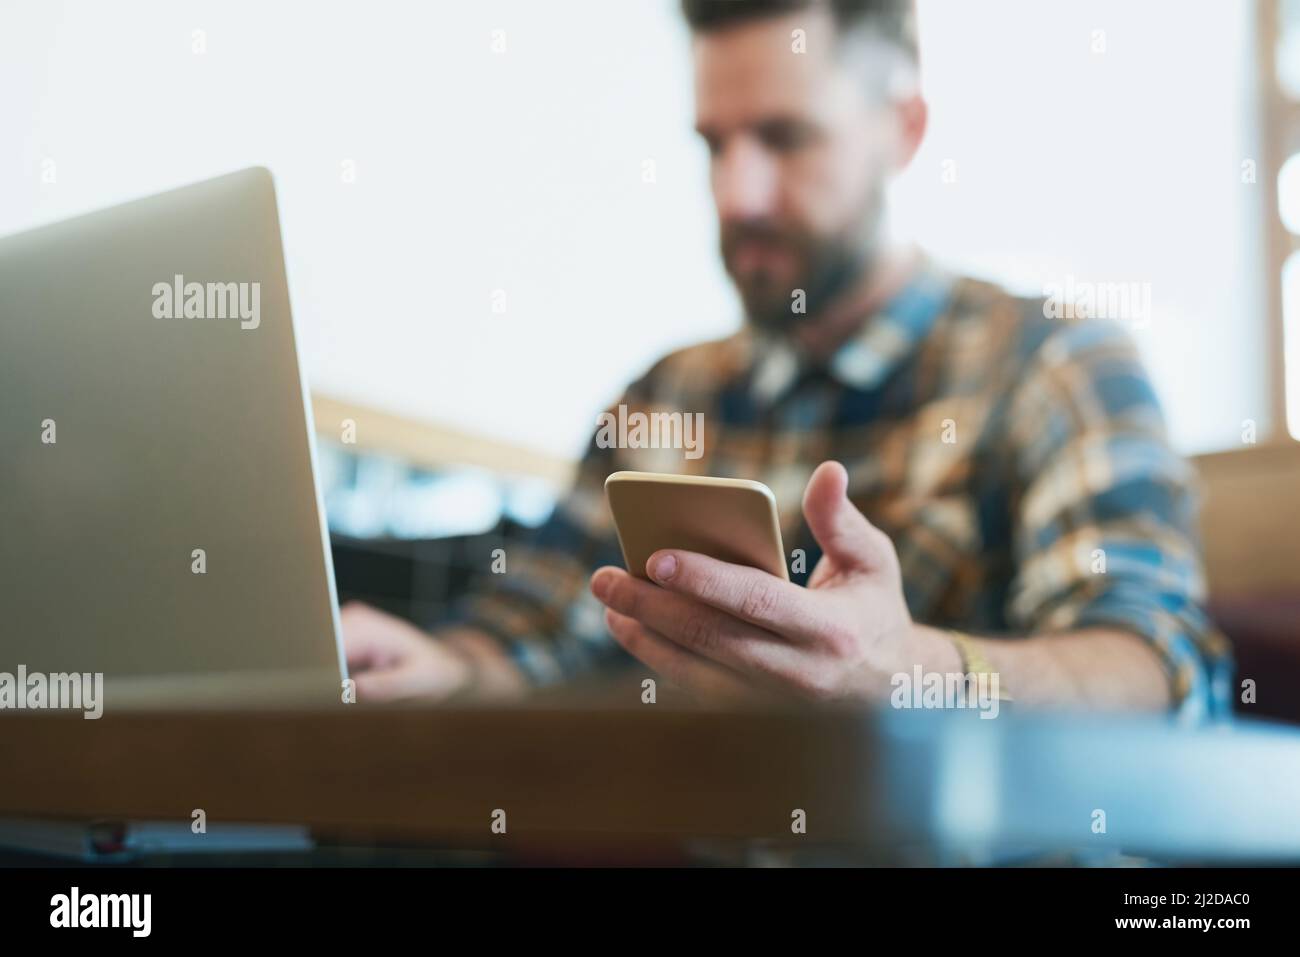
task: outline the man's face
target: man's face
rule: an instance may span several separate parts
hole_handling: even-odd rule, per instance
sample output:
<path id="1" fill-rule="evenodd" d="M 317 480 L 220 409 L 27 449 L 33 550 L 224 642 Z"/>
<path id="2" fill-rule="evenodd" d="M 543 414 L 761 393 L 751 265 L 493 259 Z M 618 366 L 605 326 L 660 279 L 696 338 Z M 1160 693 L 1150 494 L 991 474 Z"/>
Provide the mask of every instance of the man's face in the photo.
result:
<path id="1" fill-rule="evenodd" d="M 804 290 L 809 316 L 860 278 L 871 262 L 881 210 L 883 185 L 892 165 L 897 119 L 859 69 L 851 69 L 836 46 L 835 26 L 827 12 L 810 12 L 760 19 L 697 35 L 693 41 L 697 129 L 710 148 L 712 190 L 719 218 L 722 256 L 753 324 L 786 330 L 797 317 L 792 308 L 794 290 Z M 794 29 L 806 32 L 806 52 L 793 52 Z"/>

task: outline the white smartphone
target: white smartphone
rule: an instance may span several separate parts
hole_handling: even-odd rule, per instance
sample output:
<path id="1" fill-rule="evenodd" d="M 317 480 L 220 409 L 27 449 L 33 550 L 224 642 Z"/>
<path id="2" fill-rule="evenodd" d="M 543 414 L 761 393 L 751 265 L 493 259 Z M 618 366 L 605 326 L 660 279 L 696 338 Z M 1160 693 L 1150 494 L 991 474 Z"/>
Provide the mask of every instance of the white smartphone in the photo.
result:
<path id="1" fill-rule="evenodd" d="M 775 497 L 769 488 L 760 482 L 738 479 L 627 471 L 619 471 L 606 478 L 605 490 L 628 571 L 634 576 L 647 580 L 646 563 L 652 554 L 661 549 L 673 548 L 701 553 L 727 562 L 755 567 L 789 581 Z"/>

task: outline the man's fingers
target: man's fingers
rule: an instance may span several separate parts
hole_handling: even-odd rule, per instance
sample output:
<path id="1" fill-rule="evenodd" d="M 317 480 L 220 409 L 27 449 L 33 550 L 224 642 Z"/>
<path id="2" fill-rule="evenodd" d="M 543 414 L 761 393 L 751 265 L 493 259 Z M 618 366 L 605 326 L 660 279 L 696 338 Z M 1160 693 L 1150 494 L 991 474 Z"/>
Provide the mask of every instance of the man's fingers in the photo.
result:
<path id="1" fill-rule="evenodd" d="M 368 606 L 351 601 L 340 609 L 339 619 L 348 669 L 366 670 L 377 667 L 392 657 L 391 652 L 386 653 L 382 630 L 375 625 L 376 612 Z"/>
<path id="2" fill-rule="evenodd" d="M 419 696 L 418 683 L 407 668 L 398 667 L 379 670 L 368 670 L 351 676 L 355 684 L 358 702 L 395 702 Z"/>
<path id="3" fill-rule="evenodd" d="M 445 652 L 440 656 L 434 655 L 417 657 L 393 666 L 375 668 L 350 675 L 355 682 L 358 702 L 395 702 L 408 701 L 441 702 L 460 688 L 464 679 L 464 665 L 455 659 L 451 653 Z"/>
<path id="4" fill-rule="evenodd" d="M 742 699 L 755 697 L 754 691 L 740 676 L 720 665 L 687 651 L 660 635 L 653 633 L 637 621 L 612 610 L 606 610 L 606 623 L 612 635 L 626 651 L 671 682 L 686 690 L 712 700 L 723 698 Z"/>
<path id="5" fill-rule="evenodd" d="M 597 571 L 592 580 L 592 591 L 608 608 L 641 623 L 651 632 L 668 639 L 687 650 L 716 662 L 742 674 L 783 674 L 798 665 L 799 650 L 791 641 L 692 598 L 677 594 L 633 577 L 620 569 L 607 567 Z"/>
<path id="6" fill-rule="evenodd" d="M 837 570 L 873 572 L 888 568 L 895 559 L 892 544 L 884 533 L 874 527 L 847 497 L 848 474 L 839 462 L 827 461 L 818 466 L 811 477 L 805 491 L 803 505 L 804 517 L 815 539 Z"/>
<path id="7" fill-rule="evenodd" d="M 647 574 L 658 584 L 669 591 L 690 597 L 789 640 L 817 642 L 824 628 L 822 621 L 825 612 L 812 599 L 806 589 L 755 568 L 728 563 L 694 552 L 666 550 L 654 553 L 647 562 Z"/>

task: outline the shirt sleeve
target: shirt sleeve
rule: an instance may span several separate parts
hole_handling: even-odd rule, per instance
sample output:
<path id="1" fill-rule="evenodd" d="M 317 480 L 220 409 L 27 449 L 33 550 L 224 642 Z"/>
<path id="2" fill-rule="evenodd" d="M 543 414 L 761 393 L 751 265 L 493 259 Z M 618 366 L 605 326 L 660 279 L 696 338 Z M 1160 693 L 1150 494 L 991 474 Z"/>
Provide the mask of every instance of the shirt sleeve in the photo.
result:
<path id="1" fill-rule="evenodd" d="M 1022 373 L 1008 410 L 1012 465 L 1016 472 L 1013 528 L 1016 569 L 1008 599 L 1008 619 L 1015 629 L 1038 633 L 1112 625 L 1148 640 L 1163 661 L 1178 718 L 1194 721 L 1228 715 L 1232 664 L 1228 644 L 1203 611 L 1205 584 L 1196 532 L 1197 490 L 1194 470 L 1169 446 L 1158 401 L 1129 335 L 1113 323 L 1088 320 L 1062 323 L 1043 339 Z"/>
<path id="2" fill-rule="evenodd" d="M 604 608 L 589 590 L 590 574 L 601 565 L 624 565 L 603 485 L 609 474 L 618 470 L 667 471 L 647 450 L 630 451 L 601 440 L 601 430 L 594 429 L 571 486 L 548 521 L 526 540 L 506 547 L 504 573 L 484 575 L 457 606 L 452 618 L 493 635 L 527 679 L 537 686 L 551 684 L 631 659 L 605 628 Z M 716 370 L 713 353 L 689 348 L 662 358 L 633 383 L 604 414 L 614 416 L 622 409 L 635 412 L 671 411 L 683 397 L 683 380 L 699 369 Z M 695 381 L 712 382 L 707 376 L 696 376 Z"/>
<path id="3" fill-rule="evenodd" d="M 533 685 L 548 685 L 592 669 L 622 652 L 604 627 L 603 610 L 588 588 L 590 573 L 603 564 L 621 565 L 621 555 L 605 502 L 604 479 L 614 468 L 610 450 L 598 447 L 593 438 L 579 464 L 573 484 L 550 517 L 539 529 L 522 541 L 506 546 L 502 573 L 483 576 L 457 607 L 453 619 L 491 634 Z"/>

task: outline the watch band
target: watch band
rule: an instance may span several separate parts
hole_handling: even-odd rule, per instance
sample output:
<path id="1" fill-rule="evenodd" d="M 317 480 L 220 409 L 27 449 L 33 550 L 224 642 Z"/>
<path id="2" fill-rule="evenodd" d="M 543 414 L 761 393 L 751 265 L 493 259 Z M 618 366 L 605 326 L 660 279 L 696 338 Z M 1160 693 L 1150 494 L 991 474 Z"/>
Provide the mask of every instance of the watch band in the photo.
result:
<path id="1" fill-rule="evenodd" d="M 1010 702 L 1014 700 L 1002 686 L 1001 675 L 993 667 L 972 638 L 960 632 L 950 629 L 947 633 L 958 651 L 962 663 L 963 674 L 975 676 L 981 674 L 998 675 L 998 700 Z"/>

